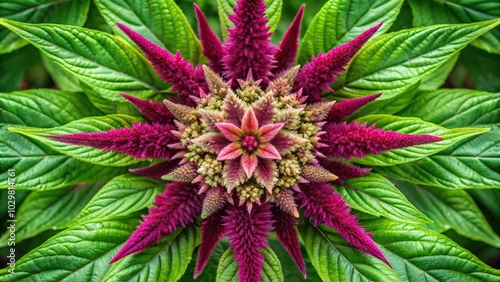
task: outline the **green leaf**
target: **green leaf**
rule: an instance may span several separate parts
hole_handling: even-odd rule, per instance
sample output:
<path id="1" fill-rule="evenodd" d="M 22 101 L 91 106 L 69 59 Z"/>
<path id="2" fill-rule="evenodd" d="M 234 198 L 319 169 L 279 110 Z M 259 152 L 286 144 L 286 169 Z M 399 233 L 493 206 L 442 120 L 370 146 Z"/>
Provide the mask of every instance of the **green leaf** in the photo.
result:
<path id="1" fill-rule="evenodd" d="M 402 281 L 390 267 L 380 260 L 372 256 L 363 253 L 350 245 L 336 232 L 332 229 L 321 225 L 315 227 L 308 220 L 304 220 L 298 225 L 298 229 L 308 255 L 314 267 L 324 282 L 344 281 Z"/>
<path id="2" fill-rule="evenodd" d="M 0 110 L 2 114 L 0 117 L 0 123 L 15 124 L 38 127 L 56 127 L 85 117 L 101 115 L 102 113 L 94 107 L 83 93 L 60 91 L 49 89 L 30 89 L 32 90 L 19 91 L 8 93 L 0 93 Z"/>
<path id="3" fill-rule="evenodd" d="M 200 236 L 196 228 L 190 225 L 183 229 L 180 228 L 165 238 L 159 243 L 140 252 L 129 256 L 113 264 L 111 268 L 102 280 L 107 282 L 144 281 L 157 281 L 174 282 L 179 280 L 186 270 L 195 249 L 200 244 Z"/>
<path id="4" fill-rule="evenodd" d="M 420 84 L 419 89 L 421 91 L 426 91 L 435 90 L 439 88 L 445 84 L 446 80 L 455 66 L 458 59 L 460 55 L 460 52 L 455 53 L 448 61 L 443 64 L 433 72 L 427 76 L 423 78 Z"/>
<path id="5" fill-rule="evenodd" d="M 25 48 L 19 49 L 7 54 L 0 55 L 0 73 L 2 74 L 0 77 L 0 92 L 9 92 L 14 91 L 20 88 L 22 82 L 25 74 L 27 70 L 37 64 L 40 60 L 39 52 L 32 46 L 26 46 Z"/>
<path id="6" fill-rule="evenodd" d="M 364 31 L 384 21 L 383 25 L 378 32 L 379 34 L 383 33 L 389 29 L 395 20 L 404 1 L 400 0 L 372 0 L 368 1 L 364 0 L 329 0 L 315 16 L 304 37 L 299 54 L 298 60 L 301 64 L 310 60 L 312 55 L 316 56 L 320 52 L 325 53 L 334 47 L 338 46 L 353 39 Z"/>
<path id="7" fill-rule="evenodd" d="M 37 25 L 17 22 L 1 19 L 0 24 L 6 27 L 39 49 L 44 55 L 70 72 L 81 81 L 86 83 L 94 90 L 111 101 L 123 100 L 119 93 L 127 93 L 142 98 L 147 98 L 162 90 L 167 88 L 157 75 L 149 62 L 137 51 L 131 47 L 123 40 L 106 33 L 72 26 L 39 24 Z"/>
<path id="8" fill-rule="evenodd" d="M 140 1 L 128 0 L 124 1 L 118 0 L 96 0 L 95 2 L 101 13 L 113 31 L 128 40 L 128 38 L 116 25 L 117 22 L 125 24 L 156 44 L 174 53 L 179 50 L 185 59 L 189 59 L 193 64 L 198 64 L 201 59 L 201 45 L 188 22 L 181 9 L 177 6 L 173 0 L 158 0 Z"/>
<path id="9" fill-rule="evenodd" d="M 140 162 L 140 160 L 128 155 L 111 151 L 105 151 L 91 147 L 66 144 L 46 136 L 51 135 L 59 135 L 83 132 L 102 132 L 124 127 L 130 127 L 133 123 L 141 121 L 139 118 L 123 115 L 106 115 L 108 116 L 86 118 L 75 121 L 62 126 L 48 129 L 23 127 L 13 128 L 9 128 L 9 130 L 17 132 L 35 139 L 49 146 L 53 149 L 59 152 L 77 159 L 94 164 L 108 166 L 126 166 Z"/>
<path id="10" fill-rule="evenodd" d="M 86 20 L 90 2 L 89 0 L 69 0 L 65 1 L 57 0 L 29 0 L 25 1 L 9 0 L 4 0 L 0 2 L 0 18 L 4 18 L 19 21 L 34 23 L 57 23 L 82 26 Z M 0 27 L 0 54 L 8 53 L 27 44 L 27 43 L 14 34 L 9 32 L 6 28 Z"/>
<path id="11" fill-rule="evenodd" d="M 476 137 L 465 140 L 446 150 L 414 162 L 391 167 L 376 167 L 375 171 L 390 177 L 418 184 L 433 186 L 450 189 L 493 188 L 500 188 L 500 126 L 493 126 L 491 131 Z"/>
<path id="12" fill-rule="evenodd" d="M 465 237 L 484 242 L 493 246 L 500 247 L 500 237 L 494 232 L 481 211 L 466 191 L 462 190 L 455 190 L 443 189 L 436 187 L 425 187 L 404 183 L 400 187 L 415 205 L 438 225 L 438 231 L 441 232 L 452 228 L 459 234 Z"/>
<path id="13" fill-rule="evenodd" d="M 493 54 L 471 47 L 467 47 L 461 51 L 461 55 L 458 62 L 465 67 L 466 71 L 464 71 L 463 75 L 471 78 L 474 89 L 492 92 L 500 92 L 500 81 L 498 78 L 498 73 L 500 73 L 500 64 L 496 63 L 500 60 L 500 54 Z M 454 85 L 461 85 L 457 87 L 462 87 L 471 82 L 466 79 L 454 79 Z"/>
<path id="14" fill-rule="evenodd" d="M 418 93 L 410 105 L 397 113 L 397 115 L 418 117 L 424 120 L 448 127 L 454 127 L 476 125 L 500 123 L 500 93 L 494 93 L 465 89 L 442 89 L 434 91 Z"/>
<path id="15" fill-rule="evenodd" d="M 446 62 L 473 40 L 488 31 L 500 24 L 500 20 L 488 21 L 470 24 L 440 25 L 404 30 L 379 36 L 368 42 L 353 59 L 348 69 L 334 87 L 336 91 L 334 95 L 341 97 L 358 97 L 380 92 L 384 93 L 376 100 L 380 101 L 397 96 L 418 83 L 425 77 L 433 72 Z"/>
<path id="16" fill-rule="evenodd" d="M 409 202 L 403 194 L 388 180 L 382 176 L 374 173 L 371 173 L 357 178 L 346 180 L 344 185 L 335 185 L 337 190 L 348 204 L 352 208 L 378 217 L 381 216 L 397 221 L 411 223 L 428 223 L 432 221 L 423 214 Z"/>
<path id="17" fill-rule="evenodd" d="M 49 59 L 43 54 L 41 57 L 44 66 L 52 79 L 58 87 L 59 89 L 68 91 L 72 91 L 76 92 L 83 91 L 77 78 L 72 74 L 54 62 Z"/>
<path id="18" fill-rule="evenodd" d="M 27 138 L 19 134 L 0 130 L 0 188 L 7 188 L 7 170 L 12 168 L 16 170 L 16 189 L 23 190 L 23 189 L 40 191 L 58 189 L 80 183 L 94 183 L 107 180 L 119 174 L 126 172 L 126 168 L 118 168 L 98 166 L 76 160 L 76 159 L 60 154 L 49 147 L 39 142 Z"/>
<path id="19" fill-rule="evenodd" d="M 227 39 L 228 34 L 227 32 L 227 28 L 235 27 L 231 20 L 229 20 L 228 15 L 233 13 L 233 7 L 237 5 L 235 0 L 217 0 L 218 11 L 221 24 L 222 35 L 224 39 Z M 271 27 L 270 31 L 273 32 L 277 27 L 280 20 L 283 6 L 283 0 L 264 0 L 267 7 L 266 12 L 266 18 L 270 20 L 267 25 Z"/>
<path id="20" fill-rule="evenodd" d="M 263 265 L 264 265 L 262 273 L 262 282 L 283 282 L 283 274 L 280 262 L 278 258 L 271 248 L 268 247 L 267 249 L 262 249 L 261 252 L 264 257 Z M 221 282 L 234 282 L 238 281 L 238 266 L 236 262 L 233 257 L 233 253 L 229 248 L 222 256 L 219 262 L 217 273 L 216 281 Z"/>
<path id="21" fill-rule="evenodd" d="M 150 206 L 153 202 L 155 196 L 163 191 L 164 187 L 159 181 L 132 174 L 125 174 L 114 178 L 110 181 L 96 194 L 79 214 L 72 224 L 79 224 L 89 220 L 111 218 L 111 217 L 124 216 L 143 209 Z"/>
<path id="22" fill-rule="evenodd" d="M 101 281 L 110 267 L 109 261 L 118 251 L 122 242 L 126 241 L 131 233 L 136 227 L 139 221 L 137 217 L 98 222 L 90 222 L 70 228 L 59 233 L 21 258 L 16 263 L 15 274 L 9 274 L 6 269 L 0 270 L 0 280 L 7 281 Z"/>
<path id="23" fill-rule="evenodd" d="M 78 185 L 62 189 L 40 192 L 34 192 L 30 193 L 20 206 L 16 215 L 16 243 L 39 234 L 44 231 L 51 229 L 56 230 L 64 228 L 74 219 L 82 208 L 83 208 L 102 185 L 100 184 L 94 185 Z M 8 242 L 9 236 L 8 232 L 0 236 L 0 247 L 6 246 Z"/>
<path id="24" fill-rule="evenodd" d="M 378 155 L 368 155 L 362 158 L 352 158 L 353 161 L 364 165 L 381 166 L 392 166 L 396 164 L 408 163 L 436 153 L 451 146 L 461 140 L 468 137 L 489 131 L 488 129 L 480 128 L 462 128 L 448 129 L 431 123 L 425 122 L 417 118 L 405 118 L 388 115 L 372 115 L 357 119 L 357 123 L 365 123 L 369 125 L 375 124 L 377 128 L 394 131 L 401 133 L 412 134 L 427 134 L 442 137 L 443 141 L 427 144 L 392 150 L 386 151 Z"/>
<path id="25" fill-rule="evenodd" d="M 492 281 L 498 281 L 500 271 L 491 268 L 481 261 L 471 253 L 443 235 L 416 225 L 395 222 L 388 220 L 377 219 L 373 220 L 368 220 L 363 222 L 366 230 L 375 234 L 373 238 L 376 242 L 380 244 L 384 253 L 392 263 L 395 272 L 406 281 Z"/>
<path id="26" fill-rule="evenodd" d="M 500 2 L 493 0 L 449 0 L 445 1 L 435 0 L 408 0 L 413 12 L 413 22 L 414 26 L 422 26 L 446 23 L 468 23 L 488 20 L 500 18 Z M 471 43 L 472 45 L 490 52 L 500 54 L 500 29 L 497 28 L 485 34 Z"/>

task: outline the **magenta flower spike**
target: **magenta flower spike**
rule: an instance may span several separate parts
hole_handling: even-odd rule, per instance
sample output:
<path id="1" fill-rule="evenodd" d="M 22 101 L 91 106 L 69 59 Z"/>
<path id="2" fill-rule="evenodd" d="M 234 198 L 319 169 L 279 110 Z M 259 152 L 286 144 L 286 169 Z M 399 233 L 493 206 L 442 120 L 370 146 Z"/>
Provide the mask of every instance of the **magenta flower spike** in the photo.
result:
<path id="1" fill-rule="evenodd" d="M 173 55 L 123 25 L 118 25 L 143 51 L 161 77 L 178 92 L 181 101 L 165 100 L 163 104 L 153 101 L 146 101 L 126 94 L 122 95 L 137 107 L 148 121 L 133 124 L 131 128 L 114 129 L 107 132 L 77 133 L 50 137 L 66 143 L 88 146 L 127 154 L 136 158 L 157 160 L 152 166 L 130 170 L 137 174 L 169 181 L 164 192 L 156 197 L 154 205 L 137 229 L 110 262 L 115 261 L 151 246 L 175 230 L 201 220 L 201 243 L 194 276 L 199 277 L 216 244 L 224 237 L 228 238 L 238 269 L 238 279 L 242 282 L 261 281 L 264 257 L 262 251 L 268 247 L 267 238 L 272 231 L 306 277 L 305 264 L 300 250 L 296 218 L 303 216 L 317 225 L 322 223 L 334 229 L 354 247 L 391 265 L 369 235 L 358 223 L 345 202 L 330 183 L 343 184 L 345 180 L 367 174 L 372 169 L 349 164 L 349 159 L 399 148 L 440 141 L 437 136 L 404 134 L 341 121 L 366 104 L 377 98 L 380 94 L 339 102 L 323 101 L 321 95 L 336 78 L 356 53 L 379 28 L 380 24 L 366 31 L 353 40 L 316 57 L 302 67 L 291 67 L 297 52 L 297 43 L 304 6 L 302 6 L 278 48 L 270 43 L 268 21 L 264 16 L 265 6 L 262 0 L 238 0 L 234 15 L 229 16 L 236 26 L 229 30 L 228 40 L 223 44 L 211 30 L 201 10 L 195 5 L 203 51 L 211 66 L 193 66 L 178 54 Z"/>

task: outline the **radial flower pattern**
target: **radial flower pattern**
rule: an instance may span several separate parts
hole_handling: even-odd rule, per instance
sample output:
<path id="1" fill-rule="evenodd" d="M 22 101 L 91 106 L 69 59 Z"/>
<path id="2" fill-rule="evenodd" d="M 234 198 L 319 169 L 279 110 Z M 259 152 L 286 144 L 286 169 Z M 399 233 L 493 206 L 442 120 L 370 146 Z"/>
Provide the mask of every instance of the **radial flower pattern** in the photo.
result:
<path id="1" fill-rule="evenodd" d="M 263 256 L 260 251 L 267 247 L 268 232 L 275 232 L 278 238 L 305 276 L 305 269 L 296 229 L 297 219 L 301 215 L 317 224 L 325 224 L 335 229 L 351 244 L 360 250 L 389 263 L 385 256 L 359 224 L 342 198 L 329 184 L 360 176 L 369 172 L 370 168 L 361 168 L 347 163 L 351 157 L 362 157 L 368 154 L 378 154 L 383 151 L 443 140 L 436 136 L 403 134 L 379 129 L 362 124 L 342 122 L 345 118 L 367 103 L 377 98 L 380 94 L 335 103 L 321 99 L 322 91 L 332 91 L 329 87 L 355 54 L 378 29 L 380 24 L 366 31 L 353 40 L 316 57 L 302 67 L 292 65 L 298 49 L 298 38 L 304 6 L 301 8 L 278 48 L 271 44 L 269 28 L 264 13 L 266 8 L 262 0 L 238 0 L 231 19 L 236 27 L 229 29 L 228 41 L 223 44 L 210 28 L 201 10 L 195 5 L 204 55 L 210 60 L 209 66 L 193 66 L 178 53 L 174 55 L 159 47 L 125 26 L 118 25 L 144 52 L 162 78 L 179 93 L 179 100 L 165 100 L 163 104 L 123 95 L 141 111 L 148 122 L 134 124 L 131 128 L 124 128 L 98 133 L 78 133 L 51 137 L 64 142 L 120 152 L 144 159 L 160 159 L 158 163 L 146 168 L 134 169 L 134 173 L 170 181 L 163 194 L 157 196 L 154 206 L 142 223 L 112 260 L 112 262 L 151 246 L 179 227 L 193 223 L 197 218 L 202 217 L 201 232 L 202 236 L 195 276 L 201 273 L 214 247 L 221 238 L 227 237 L 239 268 L 238 273 L 239 281 L 258 281 L 262 278 Z"/>

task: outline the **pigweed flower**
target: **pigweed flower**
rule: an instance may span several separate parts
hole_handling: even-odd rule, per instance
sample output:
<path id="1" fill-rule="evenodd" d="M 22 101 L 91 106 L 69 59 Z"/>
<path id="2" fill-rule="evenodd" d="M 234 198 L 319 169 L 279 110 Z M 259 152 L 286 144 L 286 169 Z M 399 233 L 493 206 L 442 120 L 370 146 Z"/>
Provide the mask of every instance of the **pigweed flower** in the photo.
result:
<path id="1" fill-rule="evenodd" d="M 237 265 L 239 281 L 258 281 L 262 278 L 263 258 L 261 250 L 267 248 L 269 232 L 273 232 L 305 276 L 305 267 L 301 252 L 296 228 L 297 220 L 301 215 L 317 225 L 322 223 L 333 228 L 352 245 L 364 252 L 390 264 L 382 252 L 358 223 L 341 196 L 331 187 L 331 183 L 342 184 L 344 180 L 368 173 L 371 169 L 354 166 L 347 161 L 351 158 L 380 153 L 388 150 L 443 140 L 436 136 L 403 134 L 342 120 L 364 105 L 377 98 L 379 94 L 338 102 L 324 100 L 321 96 L 324 91 L 332 91 L 329 87 L 357 52 L 379 28 L 381 24 L 369 29 L 353 40 L 316 57 L 303 66 L 293 66 L 298 48 L 298 39 L 304 6 L 299 11 L 278 47 L 271 45 L 268 21 L 264 16 L 265 6 L 262 0 L 238 0 L 231 19 L 235 27 L 228 30 L 228 40 L 223 44 L 210 28 L 201 10 L 195 5 L 198 20 L 203 53 L 210 62 L 208 66 L 193 66 L 178 53 L 174 55 L 154 44 L 124 25 L 117 24 L 143 51 L 163 80 L 173 85 L 172 90 L 178 92 L 178 98 L 161 102 L 142 100 L 126 94 L 122 95 L 136 106 L 148 121 L 134 124 L 129 128 L 114 129 L 107 132 L 55 135 L 51 137 L 66 143 L 89 146 L 128 154 L 140 159 L 160 159 L 153 166 L 131 170 L 143 176 L 168 180 L 165 191 L 157 197 L 147 216 L 111 262 L 140 251 L 156 243 L 179 227 L 191 224 L 201 217 L 201 243 L 194 277 L 201 273 L 209 258 L 211 252 L 221 238 L 227 237 Z"/>

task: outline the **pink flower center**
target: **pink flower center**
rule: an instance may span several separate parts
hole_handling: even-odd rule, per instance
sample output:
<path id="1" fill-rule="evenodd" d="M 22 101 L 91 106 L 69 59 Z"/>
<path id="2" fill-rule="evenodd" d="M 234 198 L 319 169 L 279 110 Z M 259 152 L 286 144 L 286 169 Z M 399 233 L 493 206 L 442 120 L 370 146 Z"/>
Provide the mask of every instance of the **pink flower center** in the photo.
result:
<path id="1" fill-rule="evenodd" d="M 246 135 L 243 139 L 241 143 L 242 147 L 244 147 L 247 151 L 251 152 L 258 147 L 259 143 L 256 139 L 255 136 L 250 135 Z"/>

